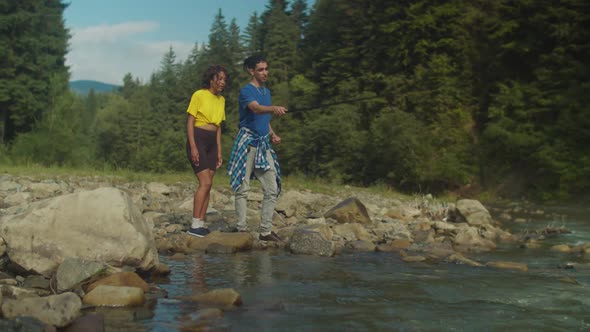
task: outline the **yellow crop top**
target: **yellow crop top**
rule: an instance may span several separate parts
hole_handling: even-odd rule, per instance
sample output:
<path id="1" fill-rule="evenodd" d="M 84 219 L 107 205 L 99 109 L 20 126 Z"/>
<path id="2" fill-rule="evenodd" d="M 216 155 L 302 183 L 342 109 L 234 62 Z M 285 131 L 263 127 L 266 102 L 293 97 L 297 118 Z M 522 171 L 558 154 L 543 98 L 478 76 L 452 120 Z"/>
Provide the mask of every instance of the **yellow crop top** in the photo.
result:
<path id="1" fill-rule="evenodd" d="M 207 89 L 200 89 L 193 93 L 187 112 L 195 117 L 195 121 L 194 126 L 197 127 L 207 124 L 215 124 L 216 126 L 220 126 L 221 122 L 225 120 L 225 100 L 223 96 L 213 94 Z"/>

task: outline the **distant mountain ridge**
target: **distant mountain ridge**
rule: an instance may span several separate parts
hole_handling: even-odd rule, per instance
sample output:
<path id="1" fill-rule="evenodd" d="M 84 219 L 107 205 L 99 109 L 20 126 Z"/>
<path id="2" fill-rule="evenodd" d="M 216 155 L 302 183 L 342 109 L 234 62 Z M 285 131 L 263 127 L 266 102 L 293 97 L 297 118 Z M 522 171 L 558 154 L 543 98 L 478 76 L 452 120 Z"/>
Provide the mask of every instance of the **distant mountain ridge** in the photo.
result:
<path id="1" fill-rule="evenodd" d="M 92 80 L 78 80 L 69 82 L 70 89 L 77 93 L 84 94 L 84 95 L 88 94 L 91 89 L 94 89 L 95 92 L 104 93 L 112 92 L 118 90 L 120 86 Z"/>

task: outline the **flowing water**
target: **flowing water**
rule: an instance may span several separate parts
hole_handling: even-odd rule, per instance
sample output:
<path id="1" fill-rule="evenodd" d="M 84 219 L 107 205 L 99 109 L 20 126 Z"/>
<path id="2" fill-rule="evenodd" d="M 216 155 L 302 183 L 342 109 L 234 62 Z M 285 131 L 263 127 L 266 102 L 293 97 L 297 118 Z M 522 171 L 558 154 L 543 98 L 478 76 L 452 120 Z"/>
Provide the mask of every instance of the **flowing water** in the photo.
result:
<path id="1" fill-rule="evenodd" d="M 168 298 L 157 298 L 146 315 L 135 314 L 132 324 L 136 330 L 167 331 L 190 330 L 199 323 L 198 305 L 179 298 L 209 290 L 220 288 L 233 288 L 241 294 L 243 306 L 225 312 L 222 318 L 199 325 L 203 330 L 218 331 L 526 331 L 590 331 L 590 261 L 577 255 L 552 252 L 548 250 L 551 245 L 561 243 L 573 244 L 590 242 L 590 222 L 587 209 L 579 209 L 565 216 L 559 213 L 554 217 L 547 215 L 525 224 L 513 224 L 509 229 L 514 232 L 542 228 L 551 224 L 568 228 L 574 232 L 542 241 L 543 247 L 538 249 L 525 249 L 514 246 L 499 248 L 491 253 L 467 255 L 481 262 L 496 260 L 527 263 L 529 272 L 522 272 L 444 263 L 432 264 L 402 262 L 395 253 L 350 253 L 330 258 L 292 255 L 284 251 L 258 251 L 228 255 L 193 254 L 180 262 L 162 256 L 161 260 L 170 266 L 172 272 L 169 278 L 157 284 L 168 292 Z M 575 268 L 564 268 L 567 262 L 577 263 Z"/>

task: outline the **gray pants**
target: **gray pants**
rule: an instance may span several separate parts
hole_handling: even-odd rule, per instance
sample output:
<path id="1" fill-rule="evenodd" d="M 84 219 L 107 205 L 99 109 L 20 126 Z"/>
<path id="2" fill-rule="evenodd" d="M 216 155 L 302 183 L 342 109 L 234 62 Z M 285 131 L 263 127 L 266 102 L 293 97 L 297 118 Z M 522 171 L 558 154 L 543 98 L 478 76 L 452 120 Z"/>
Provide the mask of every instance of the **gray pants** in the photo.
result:
<path id="1" fill-rule="evenodd" d="M 269 170 L 254 169 L 256 147 L 250 147 L 248 152 L 246 164 L 246 171 L 245 178 L 235 194 L 235 206 L 238 219 L 237 228 L 242 231 L 248 228 L 246 220 L 247 212 L 247 198 L 250 187 L 250 178 L 253 171 L 256 177 L 261 183 L 264 195 L 262 204 L 261 219 L 259 233 L 263 235 L 269 234 L 272 229 L 272 220 L 274 209 L 278 195 L 278 189 L 276 179 L 276 170 L 274 166 L 274 160 L 269 150 L 267 153 L 267 159 L 271 167 Z"/>

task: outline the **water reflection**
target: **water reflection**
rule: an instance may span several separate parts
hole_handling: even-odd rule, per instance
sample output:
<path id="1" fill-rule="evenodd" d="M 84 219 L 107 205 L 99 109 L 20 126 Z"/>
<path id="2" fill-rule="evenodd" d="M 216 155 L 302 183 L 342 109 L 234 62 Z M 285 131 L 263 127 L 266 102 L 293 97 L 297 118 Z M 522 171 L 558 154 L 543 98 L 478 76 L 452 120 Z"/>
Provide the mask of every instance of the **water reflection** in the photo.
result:
<path id="1" fill-rule="evenodd" d="M 145 321 L 150 330 L 180 330 L 184 320 L 191 322 L 199 319 L 194 314 L 200 309 L 194 304 L 173 299 L 219 288 L 233 288 L 241 294 L 244 305 L 236 310 L 226 311 L 223 318 L 206 327 L 214 330 L 245 331 L 305 330 L 310 331 L 385 331 L 393 330 L 416 331 L 459 330 L 548 330 L 577 331 L 590 330 L 590 276 L 587 271 L 558 268 L 572 257 L 542 248 L 534 250 L 511 247 L 501 247 L 495 251 L 471 256 L 481 262 L 500 260 L 528 263 L 529 273 L 442 263 L 434 265 L 404 263 L 397 255 L 388 253 L 352 253 L 331 258 L 291 255 L 283 251 L 259 251 L 225 255 L 194 254 L 183 261 L 162 260 L 173 269 L 168 282 L 160 285 L 169 292 L 169 299 L 159 299 L 154 317 Z M 590 224 L 585 215 L 567 219 L 566 224 L 574 233 L 547 240 L 549 245 L 560 241 L 566 243 L 590 239 Z M 533 225 L 545 226 L 550 215 L 546 215 Z M 572 278 L 578 283 L 564 283 L 559 280 L 564 277 Z"/>

